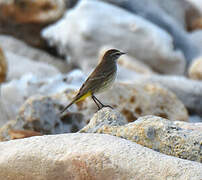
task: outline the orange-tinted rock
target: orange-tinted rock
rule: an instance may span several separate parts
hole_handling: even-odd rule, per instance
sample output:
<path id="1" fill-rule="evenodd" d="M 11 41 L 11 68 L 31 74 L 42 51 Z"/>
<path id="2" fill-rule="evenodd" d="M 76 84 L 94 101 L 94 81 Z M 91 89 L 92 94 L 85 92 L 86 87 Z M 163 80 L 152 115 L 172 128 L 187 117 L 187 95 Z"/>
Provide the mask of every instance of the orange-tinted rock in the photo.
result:
<path id="1" fill-rule="evenodd" d="M 19 1 L 11 0 L 1 0 L 0 3 L 0 33 L 10 34 L 15 36 L 18 38 L 22 39 L 31 44 L 37 46 L 43 46 L 45 45 L 45 41 L 41 38 L 40 33 L 41 29 L 45 26 L 46 26 L 50 23 L 52 23 L 59 19 L 63 14 L 65 10 L 65 2 L 62 0 L 55 1 L 53 0 L 18 0 Z"/>
<path id="2" fill-rule="evenodd" d="M 13 139 L 18 139 L 30 137 L 35 136 L 39 136 L 43 134 L 40 133 L 35 131 L 27 130 L 17 130 L 11 129 L 9 132 L 9 134 L 12 140 Z"/>
<path id="3" fill-rule="evenodd" d="M 7 70 L 7 63 L 2 49 L 1 48 L 0 46 L 0 83 L 5 81 L 6 80 Z"/>
<path id="4" fill-rule="evenodd" d="M 202 57 L 198 58 L 192 62 L 191 66 L 189 68 L 189 77 L 192 79 L 198 80 L 202 80 Z"/>

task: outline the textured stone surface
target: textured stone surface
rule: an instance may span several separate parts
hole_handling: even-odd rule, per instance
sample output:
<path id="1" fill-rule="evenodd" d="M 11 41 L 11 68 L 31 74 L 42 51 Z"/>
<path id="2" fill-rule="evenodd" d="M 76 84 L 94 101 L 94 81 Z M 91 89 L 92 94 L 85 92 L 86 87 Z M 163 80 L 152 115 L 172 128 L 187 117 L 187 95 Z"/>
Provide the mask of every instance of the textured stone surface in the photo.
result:
<path id="1" fill-rule="evenodd" d="M 161 154 L 126 140 L 107 135 L 93 134 L 66 134 L 62 135 L 35 137 L 0 143 L 0 179 L 16 180 L 16 176 L 20 180 L 35 180 L 44 179 L 53 180 L 57 179 L 60 180 L 91 179 L 111 179 L 109 180 L 124 179 L 149 180 L 153 179 L 157 180 L 168 179 L 179 180 L 190 179 L 197 180 L 202 178 L 202 165 L 199 163 L 180 159 Z"/>
<path id="2" fill-rule="evenodd" d="M 40 96 L 35 96 L 37 97 L 32 97 L 27 100 L 19 110 L 19 114 L 17 118 L 18 124 L 19 124 L 23 123 L 22 127 L 26 129 L 34 130 L 40 132 L 44 134 L 53 134 L 58 133 L 62 131 L 62 129 L 60 121 L 59 114 L 57 110 L 54 106 L 54 103 L 52 99 L 48 97 L 44 98 Z"/>
<path id="3" fill-rule="evenodd" d="M 4 110 L 3 111 L 6 116 L 3 120 L 6 121 L 16 119 L 16 116 L 18 112 L 19 108 L 24 102 L 26 100 L 33 95 L 38 94 L 45 95 L 45 96 L 58 93 L 61 93 L 67 89 L 78 89 L 83 81 L 84 81 L 84 74 L 80 71 L 77 70 L 72 72 L 67 75 L 58 74 L 57 76 L 43 78 L 39 78 L 35 75 L 33 74 L 29 74 L 23 75 L 23 77 L 18 80 L 13 80 L 7 83 L 2 84 L 1 89 L 1 96 L 0 100 L 2 107 Z M 2 117 L 1 115 L 0 118 Z"/>
<path id="4" fill-rule="evenodd" d="M 0 46 L 0 83 L 5 81 L 6 80 L 7 70 L 7 64 L 6 59 L 4 55 L 3 51 Z"/>
<path id="5" fill-rule="evenodd" d="M 54 22 L 60 18 L 63 14 L 65 10 L 65 4 L 64 0 L 56 0 L 58 1 L 52 0 L 33 0 L 29 1 L 25 0 L 17 0 L 19 1 L 11 0 L 1 0 L 0 3 L 0 33 L 10 34 L 24 40 L 29 43 L 35 46 L 39 46 L 41 47 L 45 46 L 45 41 L 41 38 L 40 33 L 41 29 L 46 26 L 50 23 Z"/>
<path id="6" fill-rule="evenodd" d="M 110 105 L 115 108 L 123 114 L 129 122 L 135 121 L 139 117 L 145 115 L 155 115 L 163 117 L 163 118 L 167 118 L 174 121 L 175 120 L 188 121 L 188 116 L 187 111 L 184 106 L 173 93 L 162 87 L 156 84 L 148 83 L 144 84 L 140 83 L 133 83 L 135 84 L 127 83 L 115 83 L 112 88 L 103 93 L 96 96 L 102 103 Z M 89 120 L 97 109 L 97 107 L 90 97 L 82 102 L 76 104 L 77 110 L 75 111 L 74 106 L 70 107 L 69 112 L 82 112 L 87 121 Z M 76 92 L 69 92 L 64 98 L 63 94 L 59 99 L 66 99 L 66 104 L 68 104 L 72 99 Z"/>
<path id="7" fill-rule="evenodd" d="M 183 129 L 194 130 L 201 132 L 202 132 L 202 122 L 200 123 L 190 123 L 179 121 L 174 121 L 173 123 L 177 126 Z"/>
<path id="8" fill-rule="evenodd" d="M 202 80 L 202 57 L 198 57 L 200 58 L 195 59 L 192 63 L 189 68 L 189 77 L 192 79 L 198 80 Z"/>
<path id="9" fill-rule="evenodd" d="M 87 124 L 83 120 L 84 118 L 82 114 L 78 112 L 76 113 L 69 113 L 63 116 L 60 116 L 61 104 L 56 101 L 50 97 L 37 96 L 33 96 L 28 99 L 20 108 L 16 120 L 12 120 L 7 122 L 1 129 L 0 127 L 0 132 L 1 140 L 4 141 L 12 139 L 19 137 L 35 135 L 34 132 L 42 134 L 54 134 L 65 133 L 76 132 Z M 33 133 L 29 133 L 29 131 L 34 131 Z"/>
<path id="10" fill-rule="evenodd" d="M 115 112 L 109 108 L 104 108 L 97 112 L 90 121 L 90 123 L 79 132 L 96 133 L 103 133 L 112 135 L 127 139 L 137 143 L 165 154 L 174 156 L 195 161 L 202 162 L 202 151 L 201 147 L 202 143 L 202 133 L 197 131 L 193 131 L 187 130 L 180 128 L 170 121 L 156 116 L 145 116 L 140 118 L 136 121 L 132 123 L 125 125 L 120 125 L 119 118 L 115 119 L 114 117 L 117 112 Z"/>
<path id="11" fill-rule="evenodd" d="M 157 83 L 162 85 L 162 86 L 167 88 L 176 94 L 177 96 L 189 110 L 193 113 L 197 113 L 198 115 L 202 115 L 202 83 L 194 80 L 189 79 L 185 77 L 179 76 L 169 76 L 163 75 L 165 76 L 156 75 L 148 76 L 137 74 L 136 73 L 135 78 L 128 77 L 131 79 L 127 81 L 142 83 Z"/>
<path id="12" fill-rule="evenodd" d="M 95 66 L 98 53 L 100 48 L 106 45 L 115 47 L 120 50 L 128 52 L 128 54 L 141 60 L 158 71 L 163 73 L 174 74 L 183 74 L 185 67 L 185 61 L 182 52 L 174 49 L 172 37 L 166 32 L 157 26 L 142 18 L 115 6 L 100 1 L 92 0 L 87 1 L 81 1 L 73 10 L 68 12 L 62 19 L 55 24 L 43 30 L 42 36 L 48 40 L 49 44 L 58 48 L 59 53 L 70 56 L 72 60 L 78 63 L 81 68 L 87 71 Z M 97 9 L 102 9 L 102 11 L 98 11 Z"/>
<path id="13" fill-rule="evenodd" d="M 46 63 L 52 65 L 58 69 L 63 73 L 66 73 L 73 67 L 69 64 L 68 64 L 63 60 L 57 57 L 51 55 L 46 52 L 39 49 L 33 47 L 27 44 L 22 41 L 15 38 L 11 36 L 4 35 L 0 35 L 0 42 L 4 42 L 1 45 L 3 50 L 6 52 L 11 52 L 14 54 L 25 57 L 28 59 L 38 62 L 41 62 Z"/>

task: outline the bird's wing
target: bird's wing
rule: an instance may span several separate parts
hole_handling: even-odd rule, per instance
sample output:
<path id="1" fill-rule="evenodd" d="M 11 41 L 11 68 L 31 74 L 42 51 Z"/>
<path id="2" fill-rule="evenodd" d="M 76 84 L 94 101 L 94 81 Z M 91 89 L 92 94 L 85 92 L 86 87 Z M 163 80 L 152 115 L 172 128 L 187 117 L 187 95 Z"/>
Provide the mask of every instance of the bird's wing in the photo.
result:
<path id="1" fill-rule="evenodd" d="M 105 80 L 106 75 L 102 74 L 96 74 L 96 77 L 92 76 L 91 76 L 86 80 L 82 86 L 79 91 L 92 90 L 93 88 L 94 86 L 94 88 Z"/>

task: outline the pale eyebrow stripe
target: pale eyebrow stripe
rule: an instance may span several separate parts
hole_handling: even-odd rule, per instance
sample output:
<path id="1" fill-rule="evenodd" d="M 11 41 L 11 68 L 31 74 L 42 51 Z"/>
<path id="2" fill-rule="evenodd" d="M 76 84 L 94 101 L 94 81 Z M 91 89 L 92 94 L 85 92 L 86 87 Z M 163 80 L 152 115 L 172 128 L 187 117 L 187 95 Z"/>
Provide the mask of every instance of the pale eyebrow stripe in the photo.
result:
<path id="1" fill-rule="evenodd" d="M 115 52 L 110 55 L 120 54 L 120 52 Z"/>

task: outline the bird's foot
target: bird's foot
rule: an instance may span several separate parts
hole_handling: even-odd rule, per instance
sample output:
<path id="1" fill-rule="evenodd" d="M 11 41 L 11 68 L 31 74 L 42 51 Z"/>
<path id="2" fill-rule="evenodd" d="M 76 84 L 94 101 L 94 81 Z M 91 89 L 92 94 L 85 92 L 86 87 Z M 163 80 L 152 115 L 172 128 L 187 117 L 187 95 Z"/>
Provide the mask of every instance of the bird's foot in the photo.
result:
<path id="1" fill-rule="evenodd" d="M 108 108 L 114 109 L 112 106 L 108 105 L 103 105 L 102 103 L 102 106 L 98 108 L 98 111 L 105 107 L 110 107 Z"/>

